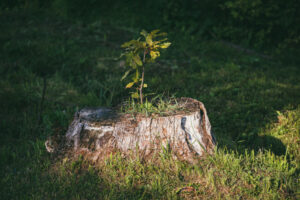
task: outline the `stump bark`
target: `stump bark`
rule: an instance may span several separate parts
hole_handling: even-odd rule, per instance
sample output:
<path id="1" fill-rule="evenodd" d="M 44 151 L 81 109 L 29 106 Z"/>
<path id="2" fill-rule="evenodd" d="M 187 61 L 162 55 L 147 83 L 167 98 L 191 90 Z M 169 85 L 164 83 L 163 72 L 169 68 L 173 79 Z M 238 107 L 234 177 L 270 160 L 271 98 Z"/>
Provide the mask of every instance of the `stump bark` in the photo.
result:
<path id="1" fill-rule="evenodd" d="M 65 141 L 67 146 L 71 147 L 72 151 L 85 155 L 95 161 L 108 155 L 112 152 L 119 151 L 126 156 L 133 151 L 139 151 L 140 155 L 146 159 L 150 157 L 155 153 L 161 151 L 163 147 L 169 149 L 173 156 L 181 160 L 192 161 L 197 156 L 202 156 L 207 153 L 212 153 L 215 145 L 215 139 L 211 131 L 211 127 L 204 104 L 191 98 L 181 98 L 178 102 L 183 109 L 167 116 L 154 115 L 150 116 L 126 114 L 117 113 L 115 110 L 106 108 L 86 108 L 76 112 L 74 118 L 67 131 Z"/>

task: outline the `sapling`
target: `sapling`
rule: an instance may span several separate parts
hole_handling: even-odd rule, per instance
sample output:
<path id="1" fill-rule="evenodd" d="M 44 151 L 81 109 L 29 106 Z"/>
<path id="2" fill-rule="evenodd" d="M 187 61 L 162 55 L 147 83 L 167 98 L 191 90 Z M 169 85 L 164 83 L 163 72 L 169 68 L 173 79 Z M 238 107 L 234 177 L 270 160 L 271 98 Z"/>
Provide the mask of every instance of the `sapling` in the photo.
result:
<path id="1" fill-rule="evenodd" d="M 134 87 L 136 91 L 131 93 L 131 97 L 136 99 L 140 99 L 140 103 L 143 104 L 143 88 L 147 88 L 147 84 L 144 81 L 144 69 L 146 64 L 153 62 L 160 56 L 160 50 L 168 48 L 171 44 L 166 37 L 167 34 L 158 30 L 154 30 L 149 33 L 142 29 L 141 33 L 141 37 L 136 40 L 132 40 L 124 43 L 121 47 L 125 49 L 124 56 L 126 56 L 126 65 L 130 67 L 130 69 L 126 71 L 121 80 L 123 80 L 129 75 L 131 71 L 135 71 L 135 73 L 132 73 L 131 78 L 132 81 L 127 84 L 125 88 L 130 88 Z M 161 38 L 158 41 L 157 38 Z"/>

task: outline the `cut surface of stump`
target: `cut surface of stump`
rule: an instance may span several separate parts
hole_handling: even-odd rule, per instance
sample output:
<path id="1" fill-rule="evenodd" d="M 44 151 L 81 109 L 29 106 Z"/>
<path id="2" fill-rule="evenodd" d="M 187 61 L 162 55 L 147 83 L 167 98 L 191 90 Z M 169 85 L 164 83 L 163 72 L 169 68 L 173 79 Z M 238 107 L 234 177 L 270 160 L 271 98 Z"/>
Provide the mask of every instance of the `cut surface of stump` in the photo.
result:
<path id="1" fill-rule="evenodd" d="M 138 150 L 140 154 L 143 158 L 149 158 L 155 153 L 161 151 L 163 147 L 167 148 L 171 151 L 172 155 L 181 160 L 191 161 L 196 156 L 202 156 L 206 153 L 212 153 L 215 145 L 215 139 L 211 132 L 211 127 L 204 104 L 192 98 L 182 98 L 177 101 L 182 109 L 174 113 L 167 116 L 161 116 L 157 115 L 147 116 L 140 114 L 135 115 L 120 113 L 114 110 L 106 108 L 86 108 L 76 112 L 73 120 L 68 129 L 66 134 L 65 145 L 71 147 L 74 152 L 83 154 L 95 161 L 108 155 L 113 152 L 118 151 L 125 155 Z"/>

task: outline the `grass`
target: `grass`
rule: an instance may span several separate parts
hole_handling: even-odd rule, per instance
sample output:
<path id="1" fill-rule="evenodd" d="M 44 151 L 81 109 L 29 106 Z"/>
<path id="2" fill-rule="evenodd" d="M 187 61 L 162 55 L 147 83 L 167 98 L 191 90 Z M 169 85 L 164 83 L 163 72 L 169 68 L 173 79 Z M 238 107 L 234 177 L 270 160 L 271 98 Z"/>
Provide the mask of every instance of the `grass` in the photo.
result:
<path id="1" fill-rule="evenodd" d="M 157 95 L 148 101 L 148 97 L 143 104 L 141 104 L 134 99 L 130 98 L 126 101 L 123 102 L 120 107 L 120 111 L 123 113 L 134 114 L 142 114 L 146 116 L 156 115 L 163 116 L 167 116 L 173 114 L 177 112 L 185 109 L 183 104 L 178 103 L 178 101 L 173 97 L 165 97 L 162 95 Z"/>
<path id="2" fill-rule="evenodd" d="M 148 91 L 160 94 L 167 92 L 178 97 L 191 97 L 202 101 L 208 110 L 208 114 L 218 141 L 218 147 L 215 155 L 205 158 L 193 165 L 173 160 L 168 152 L 164 151 L 150 162 L 145 162 L 140 159 L 126 159 L 117 154 L 110 157 L 99 166 L 95 166 L 80 157 L 74 160 L 67 157 L 54 158 L 45 151 L 44 142 L 49 135 L 64 134 L 75 111 L 86 106 L 115 106 L 128 98 L 129 94 L 120 80 L 124 70 L 121 62 L 114 59 L 120 55 L 119 45 L 135 37 L 143 27 L 139 27 L 130 21 L 125 21 L 123 26 L 106 16 L 92 22 L 78 22 L 38 12 L 7 11 L 0 14 L 0 110 L 0 178 L 0 199 L 237 199 L 299 199 L 300 185 L 299 171 L 300 167 L 300 83 L 300 70 L 296 61 L 278 57 L 272 60 L 267 60 L 251 55 L 244 54 L 215 41 L 190 40 L 170 32 L 170 40 L 173 44 L 158 62 L 146 70 L 146 80 L 149 86 Z M 41 122 L 37 122 L 41 107 L 44 79 L 47 83 Z"/>

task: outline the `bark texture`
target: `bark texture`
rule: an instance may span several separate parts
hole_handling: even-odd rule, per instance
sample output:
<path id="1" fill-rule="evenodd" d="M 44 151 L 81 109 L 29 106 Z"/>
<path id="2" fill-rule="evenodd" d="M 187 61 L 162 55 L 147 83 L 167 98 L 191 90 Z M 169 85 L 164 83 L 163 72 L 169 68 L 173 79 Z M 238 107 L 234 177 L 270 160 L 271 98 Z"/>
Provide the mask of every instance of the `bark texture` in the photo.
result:
<path id="1" fill-rule="evenodd" d="M 155 116 L 147 117 L 142 115 L 120 114 L 111 109 L 105 108 L 87 108 L 75 113 L 74 120 L 70 125 L 66 135 L 66 144 L 76 152 L 83 153 L 95 161 L 115 151 L 120 151 L 126 155 L 133 151 L 138 151 L 143 158 L 147 159 L 153 155 L 153 153 L 161 151 L 162 147 L 167 148 L 172 152 L 172 155 L 181 160 L 192 161 L 195 156 L 202 156 L 206 153 L 212 153 L 215 145 L 215 139 L 211 131 L 211 126 L 204 105 L 199 101 L 189 98 L 181 98 L 179 102 L 184 109 L 168 116 Z"/>

